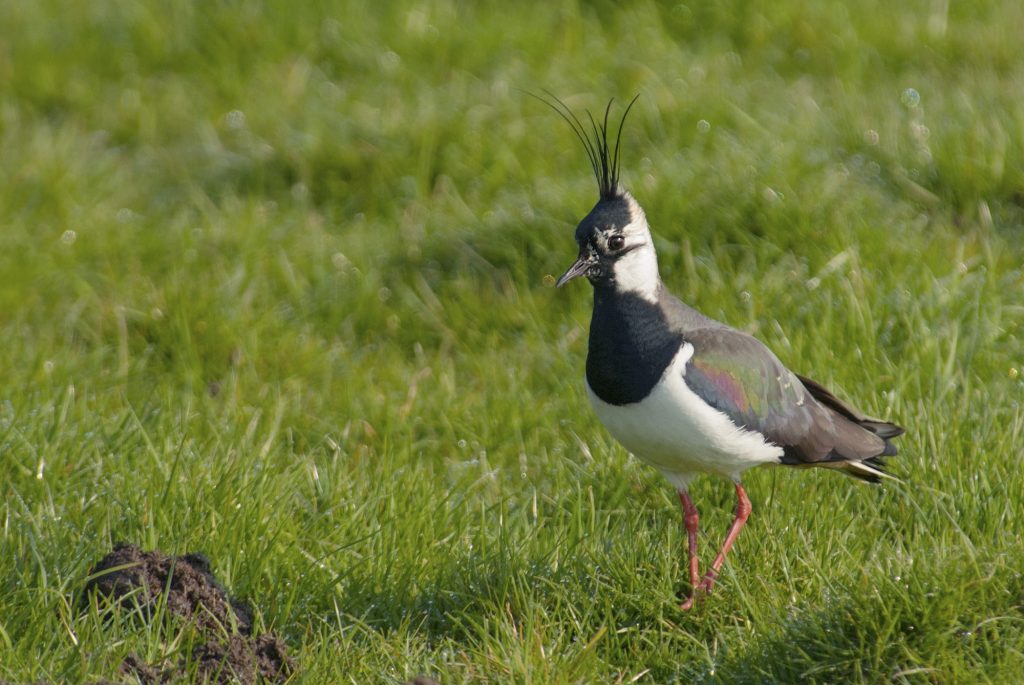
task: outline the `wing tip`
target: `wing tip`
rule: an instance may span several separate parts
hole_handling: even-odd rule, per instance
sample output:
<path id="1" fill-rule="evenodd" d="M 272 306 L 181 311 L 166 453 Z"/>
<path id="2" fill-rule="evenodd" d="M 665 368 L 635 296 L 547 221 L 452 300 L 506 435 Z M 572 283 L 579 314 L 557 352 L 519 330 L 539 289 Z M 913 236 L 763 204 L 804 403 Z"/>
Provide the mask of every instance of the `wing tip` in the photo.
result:
<path id="1" fill-rule="evenodd" d="M 906 429 L 898 425 L 875 419 L 867 419 L 862 421 L 858 422 L 861 427 L 873 433 L 886 441 L 904 434 Z"/>

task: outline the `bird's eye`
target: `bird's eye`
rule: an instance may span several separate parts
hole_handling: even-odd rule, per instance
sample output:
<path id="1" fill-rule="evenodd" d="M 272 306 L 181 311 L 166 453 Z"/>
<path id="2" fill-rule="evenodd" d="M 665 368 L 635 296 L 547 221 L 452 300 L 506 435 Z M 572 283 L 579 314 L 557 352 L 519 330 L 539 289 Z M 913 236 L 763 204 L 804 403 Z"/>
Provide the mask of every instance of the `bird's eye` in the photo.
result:
<path id="1" fill-rule="evenodd" d="M 608 246 L 610 250 L 616 251 L 621 250 L 624 246 L 625 240 L 622 235 L 612 235 L 608 240 Z"/>

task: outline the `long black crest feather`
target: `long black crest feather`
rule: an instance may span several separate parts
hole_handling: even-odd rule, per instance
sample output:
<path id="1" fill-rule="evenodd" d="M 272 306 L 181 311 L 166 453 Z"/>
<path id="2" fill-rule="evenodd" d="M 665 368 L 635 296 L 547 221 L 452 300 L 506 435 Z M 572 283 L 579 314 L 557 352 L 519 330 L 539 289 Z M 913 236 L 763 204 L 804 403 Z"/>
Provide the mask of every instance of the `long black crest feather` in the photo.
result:
<path id="1" fill-rule="evenodd" d="M 639 97 L 639 93 L 629 102 L 622 115 L 615 138 L 614 149 L 609 144 L 609 116 L 614 99 L 609 100 L 600 123 L 586 110 L 586 114 L 590 124 L 590 131 L 573 111 L 561 100 L 546 89 L 545 94 L 551 101 L 532 93 L 528 93 L 553 109 L 561 118 L 567 122 L 583 145 L 598 184 L 600 196 L 607 199 L 616 197 L 619 193 L 619 154 L 622 131 L 627 115 Z"/>

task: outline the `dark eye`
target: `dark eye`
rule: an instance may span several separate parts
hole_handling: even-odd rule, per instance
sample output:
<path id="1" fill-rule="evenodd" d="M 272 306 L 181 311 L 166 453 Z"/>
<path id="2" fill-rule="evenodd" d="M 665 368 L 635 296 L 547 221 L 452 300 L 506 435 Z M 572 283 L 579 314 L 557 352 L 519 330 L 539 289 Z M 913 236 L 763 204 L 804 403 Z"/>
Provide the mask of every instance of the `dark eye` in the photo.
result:
<path id="1" fill-rule="evenodd" d="M 624 246 L 625 240 L 622 235 L 614 235 L 608 238 L 608 246 L 610 250 L 616 251 L 621 250 Z"/>

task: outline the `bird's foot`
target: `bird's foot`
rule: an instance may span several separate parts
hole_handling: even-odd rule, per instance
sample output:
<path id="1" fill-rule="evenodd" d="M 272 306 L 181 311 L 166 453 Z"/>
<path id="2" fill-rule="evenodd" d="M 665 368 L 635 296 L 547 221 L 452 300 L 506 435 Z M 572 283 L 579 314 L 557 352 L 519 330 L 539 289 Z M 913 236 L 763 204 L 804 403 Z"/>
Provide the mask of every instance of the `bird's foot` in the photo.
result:
<path id="1" fill-rule="evenodd" d="M 713 571 L 709 571 L 709 573 L 692 589 L 690 594 L 683 602 L 680 606 L 681 611 L 690 611 L 695 605 L 697 601 L 701 600 L 710 595 L 716 580 L 717 576 Z"/>
<path id="2" fill-rule="evenodd" d="M 700 585 L 680 604 L 680 609 L 685 612 L 689 611 L 696 605 L 697 601 L 702 600 L 709 595 L 709 592 L 701 589 Z"/>

